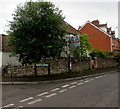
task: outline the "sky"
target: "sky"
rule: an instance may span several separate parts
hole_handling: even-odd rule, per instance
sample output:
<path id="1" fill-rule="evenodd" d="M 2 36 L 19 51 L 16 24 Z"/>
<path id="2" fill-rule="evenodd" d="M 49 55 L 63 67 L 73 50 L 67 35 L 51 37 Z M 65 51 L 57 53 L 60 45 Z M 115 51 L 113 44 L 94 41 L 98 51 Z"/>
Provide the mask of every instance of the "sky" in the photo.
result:
<path id="1" fill-rule="evenodd" d="M 47 1 L 54 2 L 52 3 L 56 5 L 55 6 L 62 10 L 63 14 L 64 17 L 65 15 L 65 21 L 69 23 L 72 26 L 77 29 L 78 29 L 78 27 L 83 25 L 88 21 L 99 20 L 101 24 L 103 24 L 107 23 L 108 27 L 112 27 L 112 30 L 115 30 L 116 34 L 116 37 L 118 37 L 118 1 L 120 0 L 45 0 Z M 28 0 L 0 0 L 0 34 L 6 34 L 6 31 L 9 29 L 8 26 L 7 26 L 12 19 L 12 15 L 14 12 L 16 8 L 16 6 L 20 4 L 20 3 L 24 4 L 26 1 L 30 1 Z M 34 1 L 38 1 L 36 0 L 31 0 Z"/>

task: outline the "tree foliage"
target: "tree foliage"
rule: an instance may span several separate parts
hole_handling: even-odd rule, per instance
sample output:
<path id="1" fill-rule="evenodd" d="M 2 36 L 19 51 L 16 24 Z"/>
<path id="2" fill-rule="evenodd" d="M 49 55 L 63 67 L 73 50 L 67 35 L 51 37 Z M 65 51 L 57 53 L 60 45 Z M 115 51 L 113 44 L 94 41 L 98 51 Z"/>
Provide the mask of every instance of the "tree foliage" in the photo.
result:
<path id="1" fill-rule="evenodd" d="M 99 57 L 103 58 L 108 55 L 108 52 L 97 50 L 92 50 L 89 55 L 93 58 L 95 57 Z"/>
<path id="2" fill-rule="evenodd" d="M 19 5 L 13 15 L 13 21 L 10 22 L 10 30 L 9 32 L 10 36 L 9 45 L 12 46 L 13 53 L 19 57 L 20 62 L 25 63 L 32 63 L 40 61 L 41 59 L 52 58 L 60 57 L 59 56 L 65 43 L 64 37 L 66 33 L 65 27 L 63 26 L 64 18 L 62 14 L 62 11 L 55 7 L 55 5 L 50 2 L 35 2 L 29 1 L 31 2 L 27 2 L 23 5 Z"/>
<path id="3" fill-rule="evenodd" d="M 116 51 L 115 53 L 114 51 L 114 55 L 118 63 L 119 68 L 120 66 L 120 51 Z"/>
<path id="4" fill-rule="evenodd" d="M 87 56 L 87 55 L 91 48 L 91 45 L 88 40 L 88 35 L 86 34 L 82 34 L 84 35 L 80 35 L 80 48 L 81 56 Z"/>
<path id="5" fill-rule="evenodd" d="M 92 50 L 89 55 L 93 58 L 96 57 L 104 58 L 110 56 L 114 57 L 118 63 L 118 66 L 120 66 L 120 51 L 106 51 L 96 50 Z"/>
<path id="6" fill-rule="evenodd" d="M 84 34 L 80 35 L 80 46 L 74 48 L 73 53 L 74 57 L 78 58 L 79 60 L 80 56 L 83 57 L 87 57 L 88 54 L 91 49 L 91 45 L 88 40 L 88 35 L 87 34 Z"/>

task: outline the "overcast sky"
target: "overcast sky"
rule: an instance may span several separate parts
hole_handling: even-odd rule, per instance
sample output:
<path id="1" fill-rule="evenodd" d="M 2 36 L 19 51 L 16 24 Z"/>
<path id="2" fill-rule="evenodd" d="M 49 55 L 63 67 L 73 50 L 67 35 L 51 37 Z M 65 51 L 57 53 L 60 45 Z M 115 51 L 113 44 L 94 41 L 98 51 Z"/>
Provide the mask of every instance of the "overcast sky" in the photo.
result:
<path id="1" fill-rule="evenodd" d="M 118 37 L 118 31 L 117 33 L 118 27 L 118 1 L 120 0 L 45 0 L 48 1 L 52 1 L 55 5 L 57 7 L 63 11 L 63 15 L 65 16 L 65 21 L 66 21 L 72 26 L 77 29 L 79 28 L 77 27 L 84 25 L 88 20 L 90 21 L 97 20 L 97 19 L 103 24 L 107 23 L 108 25 L 108 27 L 112 27 L 113 28 L 111 29 L 116 31 L 116 37 Z M 14 13 L 14 11 L 17 5 L 21 4 L 19 3 L 25 4 L 23 3 L 30 0 L 0 0 L 0 34 L 6 34 L 7 27 L 8 21 L 11 21 L 12 19 L 12 13 Z M 36 1 L 38 0 L 34 0 L 32 1 Z"/>

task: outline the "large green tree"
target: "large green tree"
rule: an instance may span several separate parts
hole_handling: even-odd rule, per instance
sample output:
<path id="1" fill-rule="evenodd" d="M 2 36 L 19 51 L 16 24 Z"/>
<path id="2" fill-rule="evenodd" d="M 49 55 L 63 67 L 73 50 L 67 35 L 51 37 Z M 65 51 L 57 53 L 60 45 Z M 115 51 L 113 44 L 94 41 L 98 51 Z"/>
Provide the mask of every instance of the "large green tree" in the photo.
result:
<path id="1" fill-rule="evenodd" d="M 9 32 L 10 36 L 9 45 L 12 46 L 13 54 L 16 54 L 14 55 L 19 56 L 19 61 L 23 63 L 32 63 L 40 61 L 41 59 L 52 58 L 50 57 L 54 58 L 59 57 L 65 43 L 64 37 L 66 33 L 66 32 L 65 28 L 63 24 L 64 22 L 64 18 L 62 12 L 62 11 L 57 8 L 56 8 L 54 4 L 50 2 L 45 2 L 43 1 L 39 2 L 35 2 L 29 1 L 31 2 L 27 2 L 23 5 L 19 5 L 13 15 L 13 21 L 10 22 L 10 30 Z"/>

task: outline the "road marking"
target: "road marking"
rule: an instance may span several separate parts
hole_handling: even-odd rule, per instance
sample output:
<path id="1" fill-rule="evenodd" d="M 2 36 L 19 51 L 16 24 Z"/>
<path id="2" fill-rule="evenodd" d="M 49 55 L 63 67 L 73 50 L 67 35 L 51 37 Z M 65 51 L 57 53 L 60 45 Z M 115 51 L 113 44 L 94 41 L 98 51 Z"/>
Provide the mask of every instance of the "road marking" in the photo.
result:
<path id="1" fill-rule="evenodd" d="M 88 80 L 90 78 L 86 78 L 83 80 Z"/>
<path id="2" fill-rule="evenodd" d="M 90 81 L 88 80 L 87 80 L 83 82 L 85 82 L 86 83 Z"/>
<path id="3" fill-rule="evenodd" d="M 76 82 L 72 82 L 71 85 L 78 83 Z"/>
<path id="4" fill-rule="evenodd" d="M 33 99 L 33 97 L 29 97 L 29 98 L 24 99 L 18 102 L 25 102 L 29 100 Z"/>
<path id="5" fill-rule="evenodd" d="M 15 104 L 9 104 L 5 106 L 2 107 L 10 107 L 14 105 Z"/>
<path id="6" fill-rule="evenodd" d="M 45 96 L 47 98 L 57 95 L 58 94 L 55 93 Z"/>
<path id="7" fill-rule="evenodd" d="M 90 81 L 94 80 L 95 79 L 90 79 Z"/>
<path id="8" fill-rule="evenodd" d="M 46 94 L 48 94 L 48 92 L 44 92 L 38 95 L 36 96 L 42 96 Z"/>
<path id="9" fill-rule="evenodd" d="M 67 89 L 64 89 L 62 90 L 58 92 L 61 93 L 67 91 Z"/>
<path id="10" fill-rule="evenodd" d="M 82 80 L 78 81 L 80 82 L 84 81 Z"/>
<path id="11" fill-rule="evenodd" d="M 95 77 L 96 79 L 100 77 Z"/>
<path id="12" fill-rule="evenodd" d="M 43 99 L 39 99 L 35 100 L 31 102 L 27 103 L 29 104 L 33 104 L 42 100 Z"/>
<path id="13" fill-rule="evenodd" d="M 79 83 L 76 85 L 81 85 L 85 83 Z"/>
<path id="14" fill-rule="evenodd" d="M 53 92 L 59 90 L 61 88 L 56 88 L 50 91 L 52 91 Z"/>
<path id="15" fill-rule="evenodd" d="M 101 78 L 103 76 L 99 76 L 94 78 L 98 79 L 96 78 Z"/>
<path id="16" fill-rule="evenodd" d="M 61 87 L 63 87 L 64 88 L 70 86 L 68 84 Z"/>
<path id="17" fill-rule="evenodd" d="M 74 85 L 68 88 L 72 89 L 70 88 L 75 88 L 77 86 Z"/>

